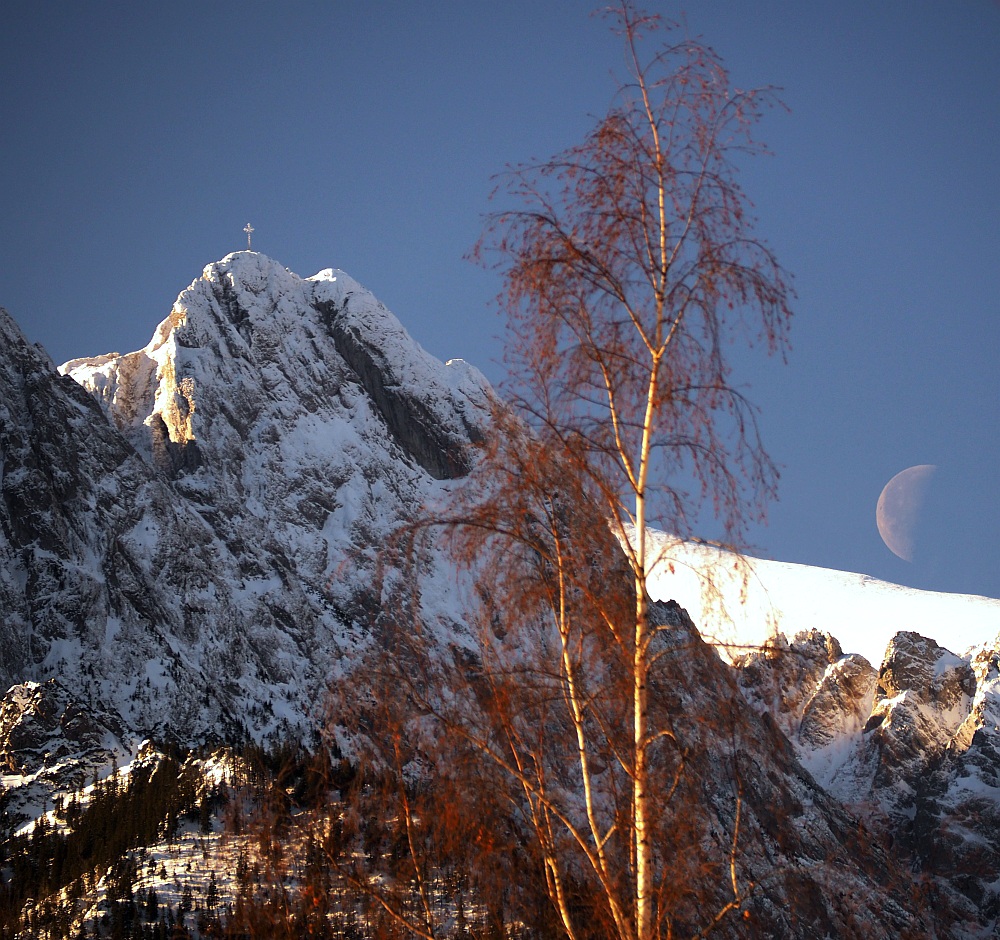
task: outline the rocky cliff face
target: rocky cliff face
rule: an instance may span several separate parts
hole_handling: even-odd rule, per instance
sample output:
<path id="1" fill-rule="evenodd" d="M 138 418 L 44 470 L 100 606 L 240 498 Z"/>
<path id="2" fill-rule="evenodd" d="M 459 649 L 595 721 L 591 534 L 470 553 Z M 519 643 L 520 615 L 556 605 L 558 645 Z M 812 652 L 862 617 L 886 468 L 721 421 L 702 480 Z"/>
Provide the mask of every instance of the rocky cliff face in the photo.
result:
<path id="1" fill-rule="evenodd" d="M 869 819 L 922 876 L 935 881 L 955 914 L 989 933 L 1000 914 L 1000 718 L 997 652 L 989 648 L 964 658 L 913 632 L 901 632 L 891 641 L 878 671 L 860 657 L 843 655 L 835 638 L 815 632 L 799 634 L 792 642 L 780 638 L 737 662 L 738 680 L 749 701 L 760 711 L 771 715 L 792 741 L 803 764 L 826 790 Z"/>
<path id="2" fill-rule="evenodd" d="M 676 718 L 670 730 L 689 760 L 675 796 L 681 808 L 676 829 L 694 826 L 713 834 L 734 831 L 737 796 L 741 802 L 737 877 L 756 886 L 746 921 L 723 922 L 718 934 L 733 937 L 880 937 L 923 936 L 928 916 L 923 904 L 912 896 L 910 878 L 877 836 L 816 782 L 798 758 L 798 752 L 778 723 L 790 726 L 789 716 L 750 707 L 739 681 L 747 676 L 723 663 L 700 636 L 684 610 L 672 604 L 674 629 L 659 659 L 654 693 L 669 697 Z M 836 680 L 825 676 L 819 662 L 839 652 L 833 639 L 813 635 L 805 640 L 807 655 L 798 660 L 781 658 L 799 673 L 795 685 L 788 688 L 803 723 L 816 704 L 816 695 L 801 695 L 812 684 L 807 674 L 818 680 L 816 692 L 828 699 Z M 729 880 L 719 872 L 702 900 L 705 909 L 724 902 Z M 688 875 L 693 884 L 704 876 L 693 871 Z M 703 854 L 694 849 L 689 856 L 701 859 Z"/>
<path id="3" fill-rule="evenodd" d="M 70 361 L 57 373 L 42 352 L 27 345 L 9 317 L 0 318 L 0 471 L 3 500 L 0 510 L 0 681 L 6 684 L 57 677 L 79 701 L 116 709 L 127 728 L 189 740 L 245 735 L 261 738 L 291 728 L 303 734 L 341 655 L 383 605 L 380 547 L 415 509 L 438 496 L 469 463 L 471 446 L 481 439 L 489 395 L 483 376 L 460 361 L 445 366 L 422 351 L 389 312 L 351 278 L 332 270 L 304 280 L 262 255 L 243 251 L 212 265 L 180 296 L 143 351 Z"/>
<path id="4" fill-rule="evenodd" d="M 0 670 L 6 684 L 61 676 L 81 701 L 95 703 L 112 698 L 119 686 L 123 716 L 138 723 L 162 723 L 168 713 L 186 714 L 189 688 L 179 695 L 178 676 L 202 672 L 183 642 L 184 609 L 174 601 L 178 593 L 202 584 L 204 591 L 225 590 L 224 573 L 216 570 L 205 523 L 177 500 L 167 484 L 108 422 L 94 401 L 74 382 L 58 375 L 43 353 L 27 345 L 6 315 L 0 321 L 4 341 L 0 345 L 0 541 L 0 651 Z M 149 708 L 154 684 L 159 703 Z M 204 677 L 194 688 L 206 689 Z"/>

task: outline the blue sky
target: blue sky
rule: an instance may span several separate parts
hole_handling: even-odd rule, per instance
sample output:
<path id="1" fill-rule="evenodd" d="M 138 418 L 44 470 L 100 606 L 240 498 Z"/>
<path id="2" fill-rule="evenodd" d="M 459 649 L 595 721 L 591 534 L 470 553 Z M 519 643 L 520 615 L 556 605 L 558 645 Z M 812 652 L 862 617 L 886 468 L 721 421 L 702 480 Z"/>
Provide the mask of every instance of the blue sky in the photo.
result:
<path id="1" fill-rule="evenodd" d="M 208 263 L 246 245 L 242 227 L 252 221 L 255 247 L 304 276 L 339 266 L 370 288 L 435 356 L 467 358 L 498 381 L 501 324 L 491 303 L 498 281 L 464 259 L 480 232 L 493 176 L 508 163 L 546 156 L 577 142 L 611 100 L 621 47 L 587 3 L 567 0 L 364 2 L 63 3 L 8 0 L 0 42 L 0 303 L 55 360 L 142 347 L 177 295 Z M 737 86 L 777 84 L 790 111 L 770 114 L 760 132 L 775 154 L 745 166 L 743 181 L 759 215 L 759 232 L 794 276 L 798 295 L 789 364 L 741 355 L 736 372 L 761 408 L 765 441 L 783 469 L 780 500 L 752 539 L 767 557 L 860 572 L 917 587 L 1000 596 L 998 461 L 1000 457 L 1000 5 L 992 0 L 845 0 L 841 2 L 704 0 L 649 4 L 650 10 L 679 15 L 723 56 Z M 904 467 L 924 462 L 940 466 L 923 521 L 926 552 L 911 565 L 893 556 L 878 537 L 874 509 L 883 484 Z"/>

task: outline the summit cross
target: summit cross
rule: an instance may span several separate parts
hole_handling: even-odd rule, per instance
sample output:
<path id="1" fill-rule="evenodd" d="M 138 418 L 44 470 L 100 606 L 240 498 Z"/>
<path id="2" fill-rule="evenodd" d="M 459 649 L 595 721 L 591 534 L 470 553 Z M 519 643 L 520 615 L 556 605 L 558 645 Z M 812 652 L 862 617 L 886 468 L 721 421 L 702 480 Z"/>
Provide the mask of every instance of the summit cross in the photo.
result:
<path id="1" fill-rule="evenodd" d="M 252 250 L 251 245 L 251 235 L 255 230 L 252 225 L 248 222 L 243 230 L 247 235 L 248 246 L 248 250 Z"/>

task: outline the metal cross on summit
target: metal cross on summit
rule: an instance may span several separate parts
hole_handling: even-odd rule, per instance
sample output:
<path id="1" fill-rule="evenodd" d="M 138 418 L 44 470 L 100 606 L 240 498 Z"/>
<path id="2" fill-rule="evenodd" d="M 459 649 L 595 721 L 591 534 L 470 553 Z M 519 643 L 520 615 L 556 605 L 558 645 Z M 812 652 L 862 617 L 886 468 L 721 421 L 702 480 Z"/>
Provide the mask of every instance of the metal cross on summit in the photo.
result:
<path id="1" fill-rule="evenodd" d="M 252 225 L 248 222 L 243 230 L 247 235 L 248 246 L 248 250 L 252 250 L 251 245 L 251 235 L 255 230 Z"/>

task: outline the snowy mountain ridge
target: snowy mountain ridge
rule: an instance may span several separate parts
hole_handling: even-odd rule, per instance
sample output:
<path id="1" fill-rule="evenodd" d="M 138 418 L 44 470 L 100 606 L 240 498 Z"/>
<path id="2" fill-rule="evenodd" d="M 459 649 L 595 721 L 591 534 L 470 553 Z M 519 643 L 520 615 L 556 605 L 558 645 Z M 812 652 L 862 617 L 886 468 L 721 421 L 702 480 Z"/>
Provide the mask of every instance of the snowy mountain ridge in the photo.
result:
<path id="1" fill-rule="evenodd" d="M 960 595 L 914 589 L 854 573 L 733 554 L 704 543 L 682 543 L 662 533 L 651 534 L 652 551 L 663 560 L 652 570 L 650 591 L 656 599 L 681 598 L 692 619 L 723 645 L 759 647 L 777 632 L 791 639 L 800 631 L 817 630 L 835 635 L 845 651 L 862 655 L 871 663 L 880 665 L 895 634 L 914 631 L 962 655 L 1000 646 L 1000 600 L 976 595 Z"/>

